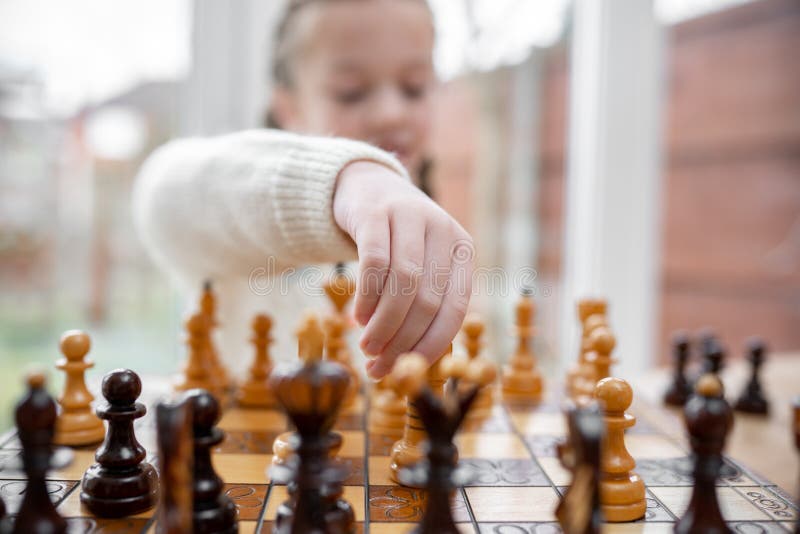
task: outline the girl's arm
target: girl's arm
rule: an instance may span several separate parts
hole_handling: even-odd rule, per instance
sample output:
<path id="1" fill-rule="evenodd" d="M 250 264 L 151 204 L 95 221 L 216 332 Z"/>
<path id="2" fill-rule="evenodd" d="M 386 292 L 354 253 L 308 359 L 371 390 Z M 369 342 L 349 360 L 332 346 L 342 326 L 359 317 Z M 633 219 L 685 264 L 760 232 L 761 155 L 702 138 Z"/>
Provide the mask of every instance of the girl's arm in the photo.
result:
<path id="1" fill-rule="evenodd" d="M 368 144 L 344 139 L 303 136 L 276 130 L 253 130 L 209 138 L 191 138 L 169 142 L 155 151 L 143 165 L 135 184 L 133 208 L 135 223 L 147 249 L 159 264 L 192 288 L 205 279 L 239 275 L 246 276 L 255 268 L 265 266 L 269 256 L 273 257 L 278 268 L 310 263 L 352 260 L 357 254 L 353 241 L 334 222 L 332 204 L 338 174 L 351 162 L 365 160 L 379 163 L 395 176 L 408 179 L 406 171 L 393 156 Z"/>

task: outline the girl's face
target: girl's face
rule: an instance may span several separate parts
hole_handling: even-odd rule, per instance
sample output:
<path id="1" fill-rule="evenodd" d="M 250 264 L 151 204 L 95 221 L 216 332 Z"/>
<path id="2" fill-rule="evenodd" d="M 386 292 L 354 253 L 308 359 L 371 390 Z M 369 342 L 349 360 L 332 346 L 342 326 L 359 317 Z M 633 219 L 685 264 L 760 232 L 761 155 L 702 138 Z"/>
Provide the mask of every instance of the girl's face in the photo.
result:
<path id="1" fill-rule="evenodd" d="M 339 0 L 312 4 L 299 13 L 293 31 L 298 32 L 298 45 L 290 71 L 292 83 L 290 88 L 280 87 L 275 91 L 274 114 L 285 129 L 308 134 L 341 136 L 366 141 L 394 153 L 410 171 L 415 172 L 422 162 L 430 128 L 431 94 L 435 79 L 432 64 L 434 34 L 430 12 L 422 0 Z"/>

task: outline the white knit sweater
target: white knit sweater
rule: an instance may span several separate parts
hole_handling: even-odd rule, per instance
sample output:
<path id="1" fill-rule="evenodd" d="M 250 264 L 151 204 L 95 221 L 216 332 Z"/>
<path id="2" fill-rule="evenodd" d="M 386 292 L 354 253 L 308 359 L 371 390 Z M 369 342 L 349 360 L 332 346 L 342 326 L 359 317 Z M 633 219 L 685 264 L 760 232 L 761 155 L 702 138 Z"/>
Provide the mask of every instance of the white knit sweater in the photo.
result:
<path id="1" fill-rule="evenodd" d="M 253 356 L 248 344 L 250 319 L 261 310 L 273 317 L 273 358 L 278 360 L 296 357 L 296 343 L 292 334 L 305 309 L 324 309 L 327 304 L 321 291 L 319 272 L 304 265 L 353 260 L 356 256 L 355 245 L 333 220 L 332 201 L 339 172 L 349 163 L 365 159 L 381 163 L 407 177 L 405 169 L 391 154 L 364 143 L 345 139 L 304 136 L 276 130 L 252 130 L 211 138 L 195 138 L 173 141 L 157 149 L 142 166 L 134 188 L 133 215 L 142 240 L 157 264 L 177 279 L 187 298 L 187 310 L 196 309 L 198 292 L 203 280 L 212 279 L 219 304 L 220 331 L 218 341 L 221 355 L 233 373 L 242 377 Z"/>

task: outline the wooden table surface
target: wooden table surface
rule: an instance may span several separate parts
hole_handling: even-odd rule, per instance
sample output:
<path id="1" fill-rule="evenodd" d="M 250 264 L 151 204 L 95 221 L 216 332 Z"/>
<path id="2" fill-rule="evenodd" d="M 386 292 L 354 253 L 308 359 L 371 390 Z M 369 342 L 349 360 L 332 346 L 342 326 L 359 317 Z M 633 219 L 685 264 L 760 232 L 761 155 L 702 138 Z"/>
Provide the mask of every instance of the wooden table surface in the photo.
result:
<path id="1" fill-rule="evenodd" d="M 800 394 L 800 353 L 772 354 L 762 367 L 762 386 L 770 402 L 770 415 L 766 417 L 735 412 L 735 423 L 725 451 L 727 455 L 741 462 L 756 472 L 788 491 L 797 499 L 800 489 L 800 455 L 795 447 L 792 423 L 792 399 Z M 671 369 L 659 369 L 633 382 L 636 394 L 653 405 L 660 405 L 662 395 L 668 383 Z M 729 401 L 734 402 L 742 390 L 749 376 L 749 364 L 745 361 L 737 361 L 729 364 L 721 373 Z M 668 416 L 680 417 L 681 410 L 670 408 L 662 412 Z"/>

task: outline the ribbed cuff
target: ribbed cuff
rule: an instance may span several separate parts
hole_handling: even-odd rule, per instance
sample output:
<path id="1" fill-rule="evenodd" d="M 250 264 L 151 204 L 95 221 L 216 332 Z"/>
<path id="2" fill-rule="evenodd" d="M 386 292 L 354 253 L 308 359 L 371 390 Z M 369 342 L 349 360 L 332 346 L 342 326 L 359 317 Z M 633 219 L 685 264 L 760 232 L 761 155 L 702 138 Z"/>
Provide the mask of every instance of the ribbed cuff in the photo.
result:
<path id="1" fill-rule="evenodd" d="M 308 263 L 354 259 L 356 254 L 355 246 L 349 236 L 338 227 L 333 217 L 333 199 L 338 175 L 347 164 L 357 161 L 373 161 L 386 166 L 408 179 L 407 171 L 393 155 L 365 143 L 337 138 L 306 138 L 303 142 L 289 149 L 279 166 L 277 178 L 275 182 L 274 207 L 279 227 L 297 262 Z"/>

